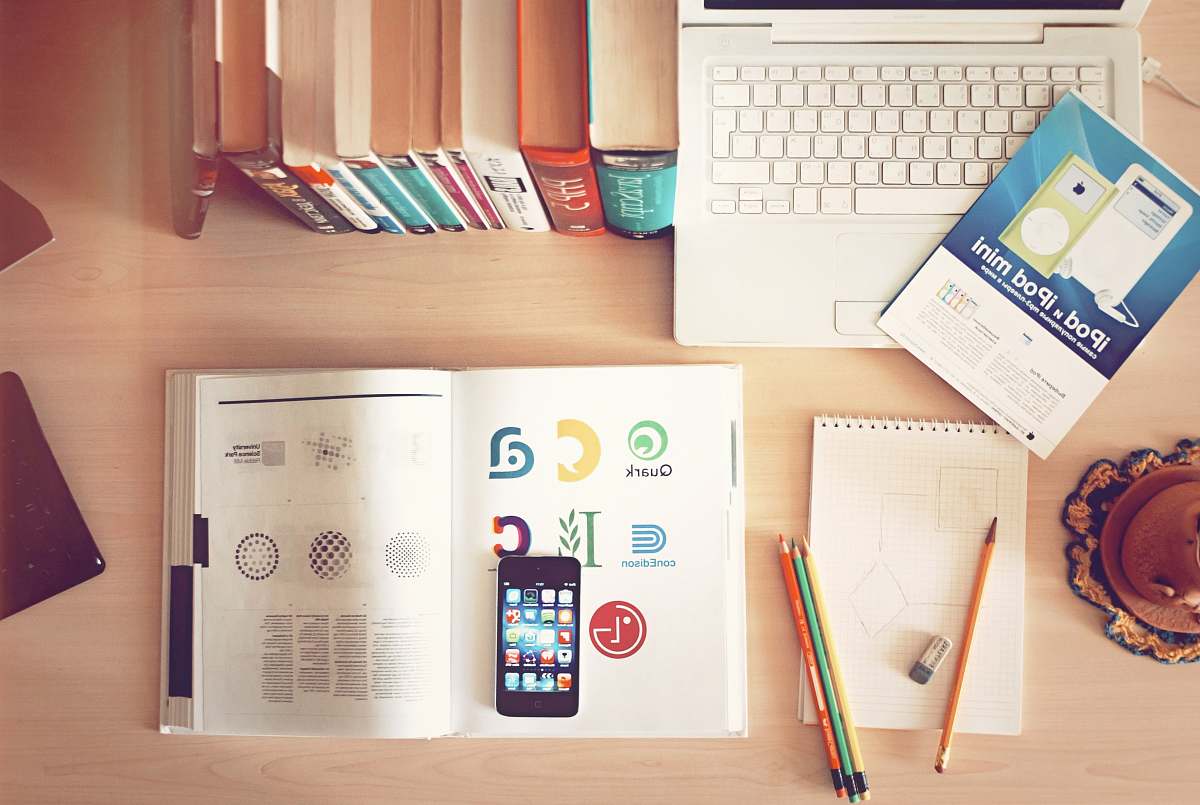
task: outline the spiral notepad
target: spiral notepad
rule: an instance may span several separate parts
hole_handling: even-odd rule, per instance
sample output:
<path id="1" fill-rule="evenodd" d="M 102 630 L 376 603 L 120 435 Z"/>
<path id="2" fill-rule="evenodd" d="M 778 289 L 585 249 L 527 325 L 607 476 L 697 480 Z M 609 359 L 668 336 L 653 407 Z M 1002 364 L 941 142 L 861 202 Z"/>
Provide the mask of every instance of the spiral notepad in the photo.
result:
<path id="1" fill-rule="evenodd" d="M 822 581 L 828 614 L 856 724 L 864 728 L 939 729 L 951 689 L 981 545 L 993 515 L 998 518 L 997 546 L 987 583 L 958 715 L 957 731 L 1014 735 L 1020 732 L 1023 653 L 1024 555 L 1028 453 L 1022 445 L 994 424 L 820 416 L 814 420 L 810 538 Z M 935 634 L 948 637 L 955 645 L 930 683 L 920 686 L 907 673 Z M 803 685 L 803 720 L 814 723 L 815 713 Z"/>

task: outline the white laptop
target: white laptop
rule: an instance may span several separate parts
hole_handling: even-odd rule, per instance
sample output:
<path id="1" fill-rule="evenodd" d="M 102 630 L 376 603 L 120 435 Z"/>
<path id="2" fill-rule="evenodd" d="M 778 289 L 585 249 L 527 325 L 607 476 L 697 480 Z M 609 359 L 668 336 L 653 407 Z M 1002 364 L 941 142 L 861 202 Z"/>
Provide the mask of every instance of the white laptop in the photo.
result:
<path id="1" fill-rule="evenodd" d="M 675 337 L 684 345 L 893 346 L 875 324 L 882 309 L 1062 95 L 1075 87 L 1135 136 L 1141 135 L 1140 39 L 1135 29 L 1150 0 L 680 0 L 679 96 L 680 132 L 675 247 Z"/>

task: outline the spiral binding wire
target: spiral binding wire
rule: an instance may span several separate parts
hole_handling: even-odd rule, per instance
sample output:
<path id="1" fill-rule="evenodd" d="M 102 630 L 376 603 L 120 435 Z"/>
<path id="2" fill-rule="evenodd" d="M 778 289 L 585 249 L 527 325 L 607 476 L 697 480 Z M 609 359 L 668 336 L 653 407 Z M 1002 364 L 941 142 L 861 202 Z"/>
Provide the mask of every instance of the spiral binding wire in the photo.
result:
<path id="1" fill-rule="evenodd" d="M 815 418 L 815 425 L 821 427 L 843 428 L 849 430 L 859 429 L 903 431 L 960 432 L 1000 435 L 1008 433 L 994 422 L 985 422 L 950 420 L 936 420 L 895 417 L 873 417 L 846 415 L 821 415 Z"/>

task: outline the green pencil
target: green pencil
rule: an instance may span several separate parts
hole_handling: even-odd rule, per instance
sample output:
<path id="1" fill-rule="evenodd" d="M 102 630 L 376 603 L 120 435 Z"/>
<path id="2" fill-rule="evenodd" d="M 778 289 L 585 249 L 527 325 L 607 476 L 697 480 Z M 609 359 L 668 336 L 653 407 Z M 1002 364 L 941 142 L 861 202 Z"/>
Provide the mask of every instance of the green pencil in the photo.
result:
<path id="1" fill-rule="evenodd" d="M 805 611 L 817 658 L 823 688 L 842 768 L 849 770 L 853 768 L 844 731 L 842 717 L 832 679 L 819 622 L 806 569 L 800 552 L 793 541 L 792 558 L 799 583 Z M 852 776 L 847 775 L 844 780 L 850 803 L 858 803 L 861 798 Z"/>

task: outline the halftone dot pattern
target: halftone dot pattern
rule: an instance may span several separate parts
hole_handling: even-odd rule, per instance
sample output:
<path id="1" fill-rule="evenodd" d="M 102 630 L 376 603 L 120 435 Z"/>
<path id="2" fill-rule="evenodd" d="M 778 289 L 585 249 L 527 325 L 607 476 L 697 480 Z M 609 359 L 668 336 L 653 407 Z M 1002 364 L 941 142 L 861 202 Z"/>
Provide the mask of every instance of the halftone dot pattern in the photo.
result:
<path id="1" fill-rule="evenodd" d="M 311 543 L 309 555 L 310 566 L 315 575 L 324 580 L 336 580 L 348 573 L 353 555 L 349 539 L 338 531 L 325 531 L 318 535 Z"/>
<path id="2" fill-rule="evenodd" d="M 385 547 L 385 557 L 387 566 L 392 573 L 401 578 L 416 578 L 424 573 L 429 563 L 430 555 L 428 543 L 420 533 L 413 531 L 402 531 L 390 539 Z"/>
<path id="3" fill-rule="evenodd" d="M 278 567 L 280 554 L 277 544 L 270 536 L 259 532 L 254 532 L 243 536 L 234 551 L 235 563 L 239 571 L 245 578 L 256 581 L 264 580 L 272 575 Z"/>
<path id="4" fill-rule="evenodd" d="M 302 444 L 311 449 L 312 466 L 328 468 L 335 471 L 349 466 L 355 462 L 352 450 L 353 442 L 349 437 L 332 435 L 321 431 L 317 438 L 303 440 Z"/>

